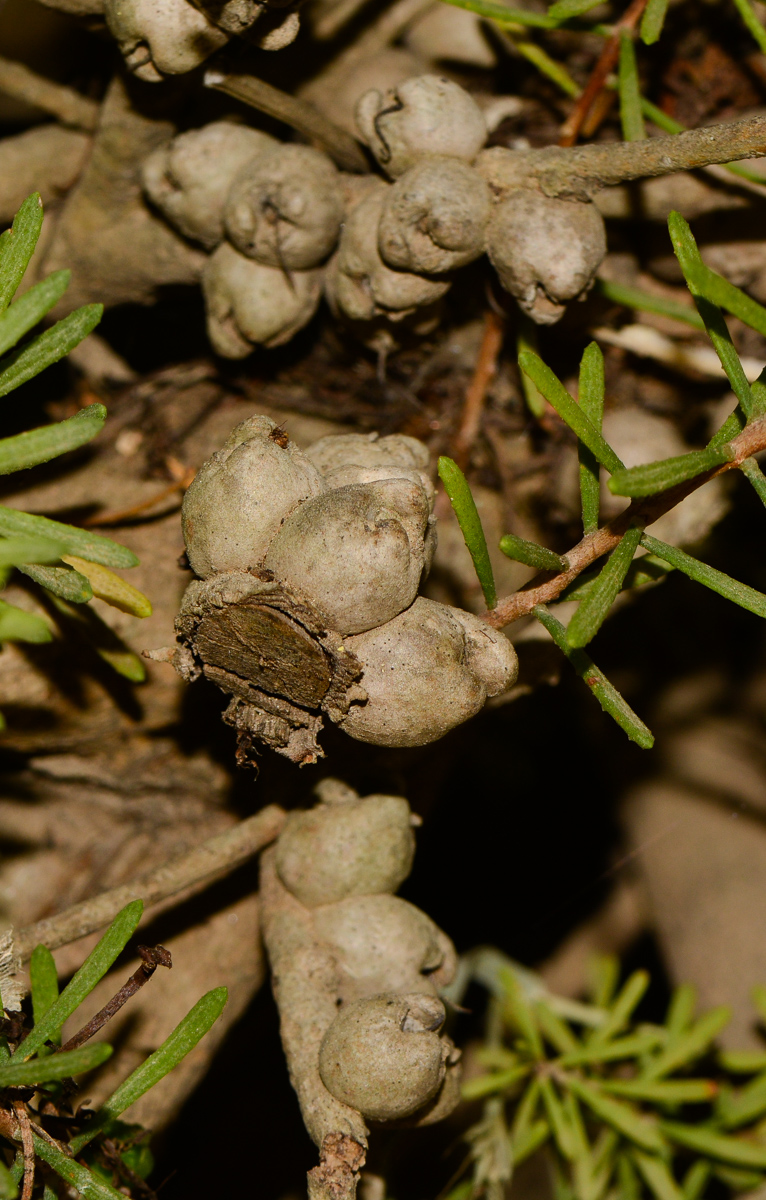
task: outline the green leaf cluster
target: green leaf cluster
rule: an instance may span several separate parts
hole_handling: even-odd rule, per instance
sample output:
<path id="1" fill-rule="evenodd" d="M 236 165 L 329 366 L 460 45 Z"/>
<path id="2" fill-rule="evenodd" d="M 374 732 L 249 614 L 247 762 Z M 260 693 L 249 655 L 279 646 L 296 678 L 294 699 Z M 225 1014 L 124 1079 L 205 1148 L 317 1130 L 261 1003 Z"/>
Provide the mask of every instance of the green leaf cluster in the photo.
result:
<path id="1" fill-rule="evenodd" d="M 141 899 L 130 902 L 116 917 L 67 986 L 59 993 L 56 967 L 50 951 L 43 944 L 36 947 L 30 959 L 30 983 L 33 1024 L 15 1043 L 0 1040 L 0 1105 L 19 1097 L 8 1089 L 29 1088 L 42 1092 L 49 1101 L 65 1100 L 72 1077 L 97 1069 L 112 1055 L 112 1047 L 103 1041 L 69 1050 L 60 1050 L 62 1025 L 73 1016 L 117 960 L 137 928 L 144 909 Z M 140 1174 L 152 1163 L 149 1148 L 135 1144 L 142 1130 L 119 1121 L 125 1110 L 160 1081 L 195 1047 L 221 1014 L 227 998 L 226 989 L 219 986 L 202 997 L 158 1049 L 142 1062 L 88 1119 L 75 1122 L 68 1143 L 60 1140 L 61 1123 L 57 1123 L 55 1139 L 42 1126 L 43 1119 L 31 1108 L 35 1156 L 59 1178 L 89 1200 L 125 1200 L 119 1189 L 130 1177 L 121 1178 L 112 1161 L 100 1155 L 99 1144 L 105 1137 L 118 1146 L 127 1143 L 121 1158 L 130 1171 Z M 24 1164 L 16 1142 L 0 1137 L 0 1200 L 15 1200 Z M 91 1147 L 84 1159 L 85 1146 Z"/>
<path id="2" fill-rule="evenodd" d="M 16 297 L 17 292 L 34 253 L 41 230 L 44 211 L 38 193 L 24 201 L 10 228 L 0 236 L 0 398 L 7 395 L 65 356 L 97 326 L 104 307 L 96 303 L 79 308 L 40 333 L 33 331 L 64 295 L 71 275 L 65 270 L 54 272 Z M 50 609 L 56 600 L 78 605 L 87 604 L 96 594 L 109 601 L 112 595 L 128 596 L 134 615 L 144 616 L 152 611 L 148 599 L 113 574 L 112 568 L 130 568 L 139 562 L 131 550 L 102 536 L 38 515 L 0 507 L 0 586 L 5 587 L 13 567 L 45 589 Z M 65 420 L 0 439 L 0 476 L 38 466 L 88 443 L 100 432 L 108 415 L 103 405 L 95 402 Z M 0 641 L 50 642 L 54 635 L 52 624 L 44 617 L 0 600 Z M 142 661 L 121 644 L 121 655 L 105 659 L 120 673 L 137 682 L 145 677 Z M 102 581 L 106 570 L 109 580 L 99 593 L 88 574 L 61 561 L 67 555 L 74 555 L 88 563 L 100 564 Z M 104 626 L 94 610 L 89 627 Z M 103 657 L 96 638 L 93 648 Z"/>
<path id="3" fill-rule="evenodd" d="M 490 1128 L 495 1141 L 502 1137 L 509 1165 L 505 1178 L 539 1147 L 547 1143 L 554 1159 L 557 1200 L 641 1200 L 697 1200 L 716 1179 L 734 1191 L 752 1190 L 766 1182 L 766 1055 L 760 1052 L 717 1053 L 714 1042 L 731 1017 L 726 1007 L 695 1017 L 695 990 L 685 984 L 674 992 L 663 1025 L 644 1023 L 635 1016 L 650 981 L 646 972 L 637 971 L 618 988 L 619 964 L 611 957 L 594 962 L 590 1009 L 563 1017 L 559 1003 L 509 963 L 498 971 L 504 988 L 490 1003 L 487 1042 L 478 1053 L 485 1072 L 463 1084 L 464 1099 L 484 1101 L 485 1115 L 466 1135 L 474 1151 L 470 1187 L 460 1183 L 447 1200 L 476 1196 L 483 1172 L 475 1152 L 477 1144 L 484 1150 Z M 766 1014 L 766 989 L 760 988 L 753 994 L 762 1019 Z"/>

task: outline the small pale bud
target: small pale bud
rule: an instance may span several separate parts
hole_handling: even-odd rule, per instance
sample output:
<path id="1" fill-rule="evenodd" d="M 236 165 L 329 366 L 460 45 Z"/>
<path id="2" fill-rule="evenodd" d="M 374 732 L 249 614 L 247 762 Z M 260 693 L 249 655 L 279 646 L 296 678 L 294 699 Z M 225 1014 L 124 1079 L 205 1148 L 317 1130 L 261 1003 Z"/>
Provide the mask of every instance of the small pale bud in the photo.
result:
<path id="1" fill-rule="evenodd" d="M 440 274 L 466 265 L 484 254 L 491 203 L 489 187 L 477 172 L 458 159 L 430 156 L 422 159 L 401 176 L 386 195 L 378 232 L 378 245 L 382 258 L 390 267 L 421 273 Z"/>
<path id="2" fill-rule="evenodd" d="M 268 348 L 283 345 L 312 319 L 321 298 L 322 271 L 298 271 L 288 274 L 283 270 L 265 266 L 246 257 L 224 241 L 210 257 L 203 271 L 202 282 L 206 308 L 208 333 L 215 351 L 226 358 L 245 358 L 257 344 Z"/>
<path id="3" fill-rule="evenodd" d="M 224 236 L 223 215 L 227 196 L 233 180 L 247 164 L 275 147 L 277 142 L 265 133 L 227 121 L 217 121 L 195 130 L 180 134 L 167 145 L 157 149 L 146 159 L 142 169 L 142 182 L 147 196 L 183 235 L 202 244 L 207 250 L 216 247 Z"/>
<path id="4" fill-rule="evenodd" d="M 336 244 L 344 214 L 344 207 L 338 171 L 328 157 L 320 151 L 307 146 L 284 145 L 246 167 L 233 182 L 226 207 L 225 221 L 229 237 L 241 253 L 268 266 L 291 270 L 316 267 L 331 253 Z"/>
<path id="5" fill-rule="evenodd" d="M 104 13 L 109 29 L 117 41 L 129 69 L 143 81 L 159 82 L 167 75 L 182 74 L 194 69 L 213 53 L 227 43 L 228 35 L 207 19 L 205 15 L 185 0 L 105 0 Z"/>
<path id="6" fill-rule="evenodd" d="M 392 179 L 399 177 L 425 155 L 445 155 L 472 162 L 486 141 L 487 129 L 481 110 L 468 93 L 454 82 L 435 75 L 424 75 L 407 80 L 384 95 L 376 90 L 367 91 L 359 100 L 356 109 L 356 120 L 363 139 L 368 144 L 380 165 Z"/>

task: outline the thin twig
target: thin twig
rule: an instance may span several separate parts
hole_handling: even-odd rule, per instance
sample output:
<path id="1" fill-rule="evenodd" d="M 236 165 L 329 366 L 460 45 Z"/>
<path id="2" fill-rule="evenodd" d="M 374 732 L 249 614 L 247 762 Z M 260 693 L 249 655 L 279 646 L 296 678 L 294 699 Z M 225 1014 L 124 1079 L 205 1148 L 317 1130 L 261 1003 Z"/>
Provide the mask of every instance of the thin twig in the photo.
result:
<path id="1" fill-rule="evenodd" d="M 75 1034 L 61 1047 L 59 1052 L 73 1050 L 83 1045 L 101 1029 L 152 976 L 158 966 L 172 968 L 172 960 L 170 952 L 163 946 L 148 947 L 143 945 L 138 945 L 137 950 L 142 960 L 140 966 L 103 1008 L 98 1012 Z"/>
<path id="2" fill-rule="evenodd" d="M 83 521 L 84 525 L 90 527 L 112 526 L 121 524 L 134 518 L 177 492 L 185 492 L 190 485 L 196 473 L 195 469 L 190 467 L 182 480 L 175 481 L 148 499 L 128 508 L 96 515 Z"/>
<path id="3" fill-rule="evenodd" d="M 633 0 L 622 18 L 617 22 L 596 63 L 586 86 L 578 99 L 573 111 L 562 126 L 559 142 L 559 147 L 572 147 L 576 142 L 581 128 L 593 105 L 605 87 L 608 77 L 617 63 L 620 52 L 621 35 L 624 31 L 634 29 L 646 6 L 647 0 Z"/>
<path id="4" fill-rule="evenodd" d="M 100 105 L 71 88 L 51 81 L 37 74 L 21 63 L 0 56 L 0 92 L 39 108 L 55 117 L 64 124 L 90 132 L 94 131 L 98 123 Z"/>
<path id="5" fill-rule="evenodd" d="M 633 500 L 626 510 L 603 527 L 585 537 L 572 549 L 564 555 L 569 565 L 569 570 L 556 574 L 541 572 L 519 591 L 500 599 L 494 609 L 481 614 L 481 619 L 495 628 L 502 628 L 528 614 L 539 604 L 547 604 L 556 600 L 570 583 L 599 558 L 610 552 L 618 545 L 629 526 L 634 523 L 650 525 L 705 483 L 728 470 L 739 467 L 747 458 L 766 449 L 766 416 L 749 425 L 729 443 L 733 453 L 732 459 L 705 473 L 668 490 L 646 498 Z"/>
<path id="6" fill-rule="evenodd" d="M 483 408 L 489 386 L 497 371 L 497 361 L 502 345 L 505 325 L 501 317 L 491 309 L 486 312 L 483 336 L 473 376 L 467 390 L 460 426 L 454 440 L 454 458 L 460 467 L 464 469 L 480 427 Z"/>
<path id="7" fill-rule="evenodd" d="M 12 1101 L 12 1108 L 16 1116 L 22 1144 L 24 1166 L 23 1187 L 21 1200 L 31 1200 L 34 1183 L 35 1167 L 34 1145 L 29 1117 L 25 1103 L 21 1101 Z"/>
<path id="8" fill-rule="evenodd" d="M 291 95 L 251 75 L 225 74 L 218 70 L 209 70 L 204 77 L 205 86 L 221 91 L 287 124 L 308 138 L 319 142 L 339 167 L 350 172 L 365 173 L 369 170 L 369 164 L 358 142 L 345 130 L 338 126 L 307 101 Z"/>
<path id="9" fill-rule="evenodd" d="M 131 899 L 142 897 L 146 908 L 216 875 L 229 872 L 276 839 L 284 823 L 285 813 L 278 805 L 269 805 L 259 813 L 241 822 L 236 826 L 171 860 L 155 870 L 138 876 L 128 884 L 110 890 L 18 931 L 13 949 L 25 962 L 37 944 L 43 944 L 53 950 L 104 927 Z"/>
<path id="10" fill-rule="evenodd" d="M 759 115 L 732 122 L 725 122 L 675 134 L 629 142 L 608 142 L 572 147 L 553 146 L 529 151 L 510 150 L 497 146 L 481 153 L 477 165 L 496 193 L 520 187 L 537 187 L 550 197 L 569 197 L 586 200 L 602 189 L 632 180 L 666 175 L 671 173 L 766 155 L 766 117 Z"/>

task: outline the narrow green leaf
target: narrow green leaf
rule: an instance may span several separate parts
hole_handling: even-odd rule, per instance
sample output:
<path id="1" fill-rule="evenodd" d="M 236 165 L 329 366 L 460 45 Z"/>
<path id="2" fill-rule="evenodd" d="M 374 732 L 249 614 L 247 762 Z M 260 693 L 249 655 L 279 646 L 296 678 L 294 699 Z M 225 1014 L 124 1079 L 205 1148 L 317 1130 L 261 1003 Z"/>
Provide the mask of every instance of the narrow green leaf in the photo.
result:
<path id="1" fill-rule="evenodd" d="M 30 643 L 43 643 L 50 642 L 53 636 L 50 627 L 43 618 L 33 613 L 27 612 L 3 600 L 0 600 L 0 642 L 11 641 L 18 641 Z"/>
<path id="2" fill-rule="evenodd" d="M 15 1200 L 18 1195 L 18 1184 L 1 1158 L 0 1160 L 0 1200 Z"/>
<path id="3" fill-rule="evenodd" d="M 137 1067 L 106 1101 L 88 1124 L 85 1130 L 72 1139 L 70 1144 L 73 1154 L 79 1154 L 85 1145 L 102 1129 L 119 1116 L 178 1065 L 210 1029 L 221 1014 L 226 1003 L 228 994 L 226 987 L 219 987 L 208 992 L 200 999 L 159 1048 Z"/>
<path id="4" fill-rule="evenodd" d="M 683 573 L 741 607 L 761 617 L 766 618 L 766 595 L 746 585 L 703 563 L 675 547 L 670 546 L 645 533 L 640 542 L 646 549 L 664 559 Z"/>
<path id="5" fill-rule="evenodd" d="M 757 1072 L 766 1071 L 766 1051 L 744 1050 L 746 1051 L 720 1051 L 719 1056 L 719 1061 L 723 1069 L 734 1074 L 747 1074 Z"/>
<path id="6" fill-rule="evenodd" d="M 532 1125 L 541 1102 L 540 1083 L 540 1076 L 535 1074 L 516 1108 L 511 1129 L 511 1137 L 512 1143 L 516 1138 L 521 1138 Z"/>
<path id="7" fill-rule="evenodd" d="M 34 1054 L 59 1030 L 107 972 L 124 948 L 138 925 L 143 911 L 143 901 L 135 900 L 124 907 L 111 924 L 88 957 L 42 1020 L 38 1022 L 14 1053 L 14 1058 L 27 1060 Z"/>
<path id="8" fill-rule="evenodd" d="M 100 535 L 38 515 L 0 506 L 0 535 L 11 536 L 16 535 L 45 537 L 63 544 L 68 552 L 85 559 L 115 568 L 128 568 L 138 565 L 138 559 L 128 548 Z"/>
<path id="9" fill-rule="evenodd" d="M 655 44 L 660 38 L 668 7 L 668 0 L 649 0 L 640 24 L 640 36 L 645 45 Z"/>
<path id="10" fill-rule="evenodd" d="M 112 1054 L 112 1047 L 106 1043 L 101 1042 L 22 1063 L 14 1058 L 8 1065 L 0 1065 L 0 1088 L 36 1086 L 67 1078 L 93 1070 L 104 1063 Z"/>
<path id="11" fill-rule="evenodd" d="M 40 944 L 33 951 L 29 963 L 30 986 L 34 1020 L 36 1024 L 42 1020 L 59 996 L 58 976 L 55 961 L 51 952 L 46 946 Z M 51 1037 L 51 1041 L 59 1041 L 58 1037 Z"/>
<path id="12" fill-rule="evenodd" d="M 27 564 L 17 566 L 21 572 L 56 596 L 68 602 L 81 604 L 89 602 L 93 597 L 93 591 L 89 581 L 78 572 L 69 567 L 53 566 L 39 566 Z"/>
<path id="13" fill-rule="evenodd" d="M 628 1023 L 635 1009 L 643 997 L 650 982 L 648 973 L 642 970 L 634 972 L 625 983 L 610 1007 L 606 1020 L 591 1033 L 588 1044 L 592 1046 L 604 1045 L 613 1039 Z"/>
<path id="14" fill-rule="evenodd" d="M 762 1022 L 766 1023 L 766 988 L 762 985 L 756 985 L 752 988 L 751 995 L 751 999 L 758 1013 L 759 1017 Z"/>
<path id="15" fill-rule="evenodd" d="M 497 602 L 497 597 L 493 573 L 482 524 L 468 483 L 463 473 L 453 459 L 441 455 L 438 462 L 438 472 L 454 510 L 472 560 L 488 609 L 493 609 Z"/>
<path id="16" fill-rule="evenodd" d="M 146 671 L 142 659 L 132 651 L 94 609 L 83 606 L 74 607 L 56 595 L 51 594 L 51 602 L 54 607 L 87 644 L 111 669 L 134 683 L 142 683 L 146 677 Z"/>
<path id="17" fill-rule="evenodd" d="M 677 1144 L 700 1154 L 732 1165 L 766 1169 L 766 1145 L 747 1141 L 719 1133 L 709 1128 L 666 1121 L 660 1121 L 660 1127 L 667 1137 Z"/>
<path id="18" fill-rule="evenodd" d="M 559 1152 L 567 1159 L 571 1161 L 577 1157 L 578 1151 L 576 1132 L 573 1128 L 551 1079 L 547 1077 L 542 1077 L 540 1085 L 541 1096 L 549 1125 Z"/>
<path id="19" fill-rule="evenodd" d="M 506 968 L 501 968 L 500 975 L 504 990 L 504 1016 L 507 1022 L 518 1031 L 529 1047 L 531 1053 L 536 1060 L 541 1061 L 545 1058 L 542 1041 L 534 1012 L 528 1002 L 523 990 L 512 972 Z"/>
<path id="20" fill-rule="evenodd" d="M 540 1119 L 534 1122 L 516 1139 L 511 1139 L 511 1149 L 514 1167 L 519 1166 L 547 1141 L 551 1134 L 550 1126 L 546 1120 Z"/>
<path id="21" fill-rule="evenodd" d="M 766 1074 L 762 1074 L 754 1079 L 738 1092 L 728 1091 L 721 1094 L 717 1108 L 716 1115 L 725 1129 L 729 1130 L 739 1128 L 756 1120 L 766 1113 Z"/>
<path id="22" fill-rule="evenodd" d="M 740 405 L 733 411 L 716 433 L 710 440 L 707 448 L 711 449 L 720 447 L 731 441 L 739 433 L 745 428 L 747 419 Z"/>
<path id="23" fill-rule="evenodd" d="M 543 605 L 536 605 L 532 613 L 551 635 L 555 643 L 563 652 L 577 673 L 590 689 L 604 711 L 612 717 L 632 741 L 646 749 L 653 747 L 654 738 L 651 732 L 630 707 L 624 699 L 590 658 L 584 650 L 570 646 L 565 627 Z"/>
<path id="24" fill-rule="evenodd" d="M 709 1172 L 726 1185 L 730 1190 L 737 1192 L 750 1192 L 761 1186 L 764 1181 L 763 1172 L 752 1169 L 746 1169 L 719 1164 Z M 709 1163 L 705 1163 L 709 1168 L 713 1165 Z M 697 1160 L 701 1162 L 705 1160 Z"/>
<path id="25" fill-rule="evenodd" d="M 711 1080 L 699 1079 L 690 1080 L 650 1081 L 639 1079 L 630 1080 L 601 1080 L 599 1086 L 605 1091 L 611 1094 L 639 1101 L 661 1104 L 675 1104 L 708 1102 L 716 1096 L 719 1086 Z"/>
<path id="26" fill-rule="evenodd" d="M 581 1044 L 572 1032 L 569 1026 L 543 1001 L 538 1001 L 534 1006 L 534 1011 L 538 1025 L 545 1039 L 561 1054 L 576 1052 L 581 1048 Z"/>
<path id="27" fill-rule="evenodd" d="M 653 555 L 646 554 L 633 561 L 625 577 L 622 591 L 630 590 L 659 582 L 675 568 Z M 583 573 L 559 595 L 559 601 L 576 600 L 581 601 L 591 593 L 600 573 L 599 568 Z"/>
<path id="28" fill-rule="evenodd" d="M 519 320 L 517 330 L 517 360 L 526 351 L 537 353 L 539 340 L 538 335 L 538 328 L 530 318 L 523 314 Z M 520 369 L 520 380 L 525 401 L 531 414 L 536 420 L 540 420 L 544 414 L 546 409 L 545 399 L 540 393 L 532 380 L 524 371 Z"/>
<path id="29" fill-rule="evenodd" d="M 0 317 L 0 355 L 4 354 L 11 348 L 51 310 L 65 292 L 70 281 L 71 271 L 61 270 L 52 274 L 29 289 L 20 297 L 13 302 Z"/>
<path id="30" fill-rule="evenodd" d="M 620 116 L 624 141 L 644 140 L 646 136 L 641 105 L 640 87 L 637 64 L 632 32 L 624 29 L 620 35 L 620 46 L 618 76 L 618 87 L 620 106 Z"/>
<path id="31" fill-rule="evenodd" d="M 739 468 L 748 480 L 752 486 L 762 503 L 766 506 L 766 479 L 756 459 L 751 457 L 742 461 Z"/>
<path id="32" fill-rule="evenodd" d="M 598 278 L 595 284 L 594 290 L 613 302 L 633 309 L 655 313 L 681 321 L 699 330 L 704 330 L 704 323 L 695 308 L 640 289 Z M 648 12 L 653 0 L 649 0 Z M 667 0 L 661 1 L 667 4 Z"/>
<path id="33" fill-rule="evenodd" d="M 548 9 L 548 16 L 558 23 L 562 22 L 581 15 L 598 5 L 603 0 L 557 0 Z"/>
<path id="34" fill-rule="evenodd" d="M 8 438 L 0 439 L 0 475 L 8 474 L 44 463 L 67 452 L 84 445 L 99 433 L 104 424 L 107 413 L 105 407 L 99 403 L 94 403 L 81 410 L 74 416 L 54 424 L 37 428 Z"/>
<path id="35" fill-rule="evenodd" d="M 678 1036 L 686 1031 L 693 1020 L 696 1007 L 697 995 L 695 987 L 690 984 L 681 984 L 673 992 L 666 1017 L 665 1025 L 671 1038 Z"/>
<path id="36" fill-rule="evenodd" d="M 581 94 L 582 90 L 566 69 L 556 60 L 551 57 L 540 45 L 524 35 L 512 39 L 507 29 L 500 32 L 500 36 L 505 38 L 513 45 L 520 55 L 528 61 L 544 76 L 552 81 L 565 95 L 576 98 Z M 530 409 L 534 411 L 527 392 L 526 383 L 535 394 L 539 406 L 544 407 L 544 403 L 531 382 L 522 377 L 522 384 Z M 519 346 L 519 350 L 525 347 Z"/>
<path id="37" fill-rule="evenodd" d="M 22 565 L 28 563 L 50 563 L 58 561 L 66 548 L 60 543 L 44 537 L 17 537 L 15 538 L 0 538 L 0 568 Z"/>
<path id="38" fill-rule="evenodd" d="M 631 526 L 608 558 L 586 599 L 581 601 L 567 628 L 567 639 L 570 645 L 576 648 L 586 646 L 600 629 L 624 583 L 625 578 L 641 539 L 643 530 L 641 526 Z"/>
<path id="39" fill-rule="evenodd" d="M 735 394 L 748 418 L 753 415 L 753 401 L 749 385 L 722 313 L 716 302 L 711 299 L 711 284 L 689 225 L 677 212 L 671 212 L 668 221 L 668 227 L 676 256 L 705 327 Z"/>
<path id="40" fill-rule="evenodd" d="M 478 14 L 483 18 L 496 21 L 500 24 L 513 24 L 548 29 L 555 28 L 558 23 L 548 15 L 523 9 L 512 8 L 500 3 L 494 3 L 489 0 L 445 0 L 452 5 Z"/>
<path id="41" fill-rule="evenodd" d="M 125 1200 L 123 1193 L 113 1188 L 102 1180 L 98 1180 L 89 1170 L 69 1157 L 56 1147 L 36 1134 L 33 1135 L 35 1154 L 46 1163 L 62 1178 L 80 1193 L 84 1200 Z"/>
<path id="42" fill-rule="evenodd" d="M 685 257 L 686 265 L 684 272 L 688 271 L 695 289 L 711 303 L 738 317 L 745 323 L 766 336 L 766 308 L 722 276 L 708 267 L 700 257 L 689 226 L 676 214 L 671 214 L 671 219 L 675 216 L 673 227 L 676 232 Z M 694 243 L 695 254 L 690 243 Z"/>
<path id="43" fill-rule="evenodd" d="M 748 0 L 734 0 L 735 5 L 745 25 L 762 53 L 766 53 L 766 30 L 759 20 L 754 9 Z"/>
<path id="44" fill-rule="evenodd" d="M 581 409 L 597 431 L 601 434 L 605 396 L 604 359 L 600 348 L 596 342 L 591 342 L 586 348 L 581 359 L 579 373 L 578 400 Z M 588 534 L 598 529 L 600 502 L 600 476 L 599 463 L 595 455 L 582 441 L 578 441 L 579 475 L 584 534 Z"/>
<path id="45" fill-rule="evenodd" d="M 681 1187 L 683 1200 L 700 1200 L 704 1193 L 711 1174 L 711 1163 L 701 1159 L 691 1165 L 684 1178 Z"/>
<path id="46" fill-rule="evenodd" d="M 636 1058 L 654 1050 L 665 1042 L 662 1030 L 652 1030 L 618 1039 L 603 1045 L 582 1047 L 582 1049 L 567 1053 L 561 1060 L 561 1066 L 571 1066 Z"/>
<path id="47" fill-rule="evenodd" d="M 517 1083 L 527 1077 L 532 1069 L 529 1063 L 503 1071 L 471 1079 L 462 1085 L 461 1093 L 463 1100 L 470 1101 L 498 1093 L 507 1091 Z"/>
<path id="48" fill-rule="evenodd" d="M 655 1080 L 667 1075 L 692 1062 L 707 1052 L 718 1034 L 731 1019 L 731 1011 L 725 1007 L 719 1007 L 706 1014 L 690 1029 L 668 1043 L 658 1056 L 646 1064 L 642 1071 L 642 1078 L 650 1080 Z"/>
<path id="49" fill-rule="evenodd" d="M 641 1184 L 632 1161 L 627 1153 L 619 1154 L 617 1165 L 619 1185 L 618 1200 L 641 1200 Z"/>
<path id="50" fill-rule="evenodd" d="M 552 571 L 558 573 L 566 571 L 568 567 L 567 560 L 536 543 L 519 538 L 511 534 L 506 534 L 501 539 L 499 545 L 502 552 L 511 559 L 540 570 Z"/>
<path id="51" fill-rule="evenodd" d="M 688 453 L 667 459 L 640 465 L 616 472 L 608 482 L 609 490 L 616 495 L 635 497 L 646 497 L 669 489 L 714 469 L 733 458 L 733 452 L 727 445 Z"/>
<path id="52" fill-rule="evenodd" d="M 598 461 L 612 473 L 622 468 L 623 464 L 613 450 L 608 445 L 599 431 L 549 368 L 537 355 L 530 351 L 524 351 L 519 357 L 520 368 L 531 378 L 539 390 L 569 427 L 574 431 L 577 436 L 592 452 Z"/>
<path id="53" fill-rule="evenodd" d="M 588 965 L 588 973 L 589 991 L 594 1005 L 598 1008 L 606 1009 L 612 1002 L 619 981 L 620 967 L 619 959 L 613 954 L 600 954 L 592 957 Z"/>
<path id="54" fill-rule="evenodd" d="M 682 1193 L 665 1162 L 653 1155 L 644 1154 L 640 1152 L 632 1152 L 631 1156 L 645 1182 L 656 1200 L 683 1200 Z"/>
<path id="55" fill-rule="evenodd" d="M 567 1077 L 564 1085 L 598 1117 L 628 1139 L 644 1149 L 660 1153 L 665 1150 L 665 1142 L 656 1124 L 642 1115 L 630 1105 L 606 1095 L 593 1084 L 582 1080 Z"/>
<path id="56" fill-rule="evenodd" d="M 37 375 L 49 366 L 63 358 L 89 334 L 100 321 L 103 311 L 103 304 L 91 304 L 76 310 L 37 336 L 26 345 L 9 353 L 0 360 L 0 397 L 5 395 Z"/>
<path id="57" fill-rule="evenodd" d="M 16 214 L 11 228 L 3 237 L 0 247 L 0 313 L 5 311 L 10 303 L 21 281 L 34 252 L 42 225 L 43 217 L 42 202 L 39 193 L 33 193 L 24 201 Z"/>

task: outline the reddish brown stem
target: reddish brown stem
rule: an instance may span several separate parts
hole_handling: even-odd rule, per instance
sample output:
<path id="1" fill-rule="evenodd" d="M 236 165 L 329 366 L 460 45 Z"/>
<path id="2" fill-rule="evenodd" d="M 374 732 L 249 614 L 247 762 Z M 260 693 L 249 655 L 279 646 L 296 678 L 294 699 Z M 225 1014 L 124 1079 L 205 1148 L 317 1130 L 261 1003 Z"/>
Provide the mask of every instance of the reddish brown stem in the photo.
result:
<path id="1" fill-rule="evenodd" d="M 593 105 L 605 86 L 609 75 L 617 63 L 620 51 L 620 41 L 622 32 L 633 29 L 642 15 L 648 0 L 632 0 L 631 4 L 615 27 L 592 71 L 589 81 L 578 99 L 574 109 L 562 127 L 559 142 L 560 147 L 571 147 L 576 143 L 582 126 Z"/>
<path id="2" fill-rule="evenodd" d="M 501 350 L 504 333 L 504 323 L 500 315 L 490 309 L 486 312 L 483 336 L 473 376 L 467 391 L 460 426 L 454 441 L 454 457 L 461 469 L 465 467 L 480 427 L 483 408 L 489 386 L 496 373 L 498 356 Z"/>
<path id="3" fill-rule="evenodd" d="M 135 972 L 101 1010 L 61 1047 L 61 1051 L 73 1050 L 84 1044 L 99 1031 L 152 976 L 157 966 L 172 967 L 171 953 L 163 946 L 149 947 L 140 944 L 137 949 L 143 961 Z"/>

